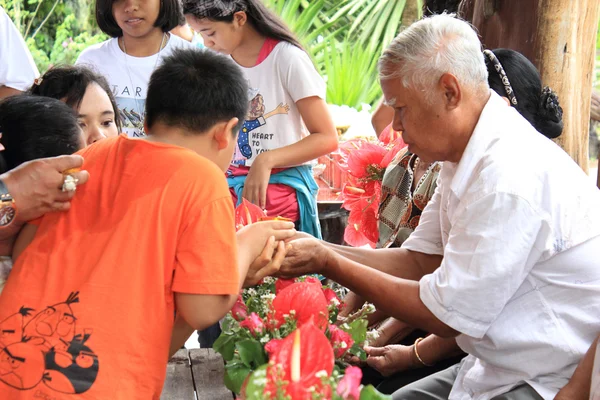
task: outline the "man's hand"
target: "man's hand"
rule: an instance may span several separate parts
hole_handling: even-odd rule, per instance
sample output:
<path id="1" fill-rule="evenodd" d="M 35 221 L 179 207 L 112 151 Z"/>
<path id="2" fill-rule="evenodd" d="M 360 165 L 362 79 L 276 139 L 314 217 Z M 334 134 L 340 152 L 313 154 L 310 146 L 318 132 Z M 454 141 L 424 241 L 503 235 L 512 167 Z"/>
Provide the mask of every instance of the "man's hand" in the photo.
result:
<path id="1" fill-rule="evenodd" d="M 318 273 L 322 273 L 326 266 L 329 258 L 329 254 L 330 250 L 317 239 L 310 238 L 300 239 L 290 242 L 291 245 L 287 252 L 286 257 L 281 267 L 278 275 L 287 278 L 296 277 L 308 274 Z"/>
<path id="2" fill-rule="evenodd" d="M 383 347 L 365 347 L 368 357 L 366 361 L 368 365 L 380 372 L 383 376 L 387 377 L 399 372 L 419 367 L 420 365 L 414 361 L 414 351 L 412 346 L 394 345 L 388 345 Z"/>
<path id="3" fill-rule="evenodd" d="M 63 172 L 70 169 L 81 168 L 84 159 L 78 155 L 68 155 L 36 160 L 25 163 L 10 171 L 0 176 L 6 185 L 15 202 L 17 210 L 16 220 L 21 223 L 33 220 L 51 211 L 64 211 L 70 209 L 70 201 L 76 192 L 65 192 L 61 190 L 64 178 Z M 78 185 L 84 184 L 89 178 L 87 170 L 70 174 L 78 180 Z"/>
<path id="4" fill-rule="evenodd" d="M 256 285 L 265 277 L 273 275 L 278 272 L 285 257 L 288 249 L 290 245 L 285 243 L 284 241 L 276 241 L 274 236 L 271 236 L 262 252 L 254 261 L 250 266 L 244 282 L 243 287 L 251 287 Z"/>

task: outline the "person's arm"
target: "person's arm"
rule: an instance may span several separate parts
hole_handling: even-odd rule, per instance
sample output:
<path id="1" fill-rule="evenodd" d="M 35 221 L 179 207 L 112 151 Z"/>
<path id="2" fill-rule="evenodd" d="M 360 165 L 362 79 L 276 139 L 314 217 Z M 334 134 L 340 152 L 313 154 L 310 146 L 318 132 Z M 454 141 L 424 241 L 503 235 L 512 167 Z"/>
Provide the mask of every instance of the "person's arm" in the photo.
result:
<path id="1" fill-rule="evenodd" d="M 33 240 L 37 231 L 38 227 L 33 224 L 26 224 L 21 230 L 18 235 L 13 248 L 12 255 L 13 262 L 15 262 L 20 255 L 25 249 Z"/>
<path id="2" fill-rule="evenodd" d="M 554 400 L 569 400 L 588 399 L 590 396 L 591 382 L 593 366 L 599 338 L 596 338 L 592 344 L 584 357 L 579 364 L 569 382 L 560 390 Z"/>
<path id="3" fill-rule="evenodd" d="M 12 88 L 7 86 L 0 86 L 0 100 L 4 98 L 16 95 L 22 94 L 23 92 L 17 89 Z"/>
<path id="4" fill-rule="evenodd" d="M 15 202 L 16 212 L 14 220 L 8 225 L 0 228 L 0 255 L 10 256 L 17 235 L 25 223 L 52 211 L 64 211 L 69 209 L 70 201 L 75 194 L 74 192 L 62 192 L 61 189 L 64 177 L 63 172 L 70 169 L 82 168 L 83 158 L 78 155 L 69 155 L 31 161 L 23 164 L 12 170 L 0 175 L 0 179 L 4 182 Z M 80 171 L 72 174 L 78 181 L 78 185 L 84 184 L 89 178 L 87 171 Z"/>
<path id="5" fill-rule="evenodd" d="M 261 153 L 253 162 L 246 180 L 243 191 L 243 197 L 262 208 L 266 206 L 266 194 L 269 179 L 273 168 L 284 167 L 292 165 L 299 165 L 323 155 L 328 154 L 336 150 L 338 145 L 337 132 L 324 100 L 316 96 L 311 96 L 297 101 L 296 105 L 310 134 L 296 143 L 266 152 Z"/>
<path id="6" fill-rule="evenodd" d="M 444 338 L 434 335 L 429 335 L 417 344 L 417 350 L 415 353 L 415 345 L 406 346 L 402 345 L 389 345 L 382 347 L 366 347 L 365 350 L 368 353 L 367 364 L 378 371 L 385 376 L 389 376 L 406 370 L 422 368 L 428 365 L 434 365 L 448 358 L 459 355 L 463 353 L 456 343 L 456 338 Z"/>
<path id="7" fill-rule="evenodd" d="M 394 112 L 392 108 L 384 104 L 383 100 L 372 115 L 371 122 L 377 136 L 378 138 L 382 132 L 386 127 L 392 123 Z"/>

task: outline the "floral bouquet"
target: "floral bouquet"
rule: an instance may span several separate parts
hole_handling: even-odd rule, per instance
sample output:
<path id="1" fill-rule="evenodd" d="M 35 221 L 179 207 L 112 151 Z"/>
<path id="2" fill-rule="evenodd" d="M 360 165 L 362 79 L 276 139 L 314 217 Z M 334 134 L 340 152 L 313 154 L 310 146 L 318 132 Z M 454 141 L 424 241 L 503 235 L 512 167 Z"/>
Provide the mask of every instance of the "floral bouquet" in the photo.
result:
<path id="1" fill-rule="evenodd" d="M 398 153 L 406 146 L 399 134 L 392 130 L 388 134 L 380 136 L 384 141 L 371 142 L 364 139 L 351 140 L 341 144 L 338 153 L 338 165 L 348 171 L 348 180 L 344 186 L 341 194 L 343 201 L 342 207 L 350 211 L 343 239 L 352 246 L 359 247 L 367 244 L 375 248 L 378 238 L 378 213 L 381 196 L 381 187 L 384 173 L 386 168 Z"/>
<path id="2" fill-rule="evenodd" d="M 317 278 L 311 276 L 292 280 L 265 278 L 262 283 L 253 288 L 244 289 L 230 313 L 225 318 L 222 325 L 222 333 L 212 347 L 221 354 L 227 363 L 225 369 L 225 383 L 228 388 L 236 393 L 240 392 L 242 385 L 251 372 L 268 363 L 268 356 L 278 353 L 285 340 L 297 329 L 309 324 L 320 331 L 331 346 L 332 353 L 340 366 L 345 364 L 343 360 L 346 355 L 354 355 L 365 361 L 366 355 L 362 347 L 367 339 L 367 317 L 375 308 L 371 305 L 367 305 L 343 321 L 338 321 L 338 314 L 343 305 L 337 293 L 331 288 L 323 285 Z"/>

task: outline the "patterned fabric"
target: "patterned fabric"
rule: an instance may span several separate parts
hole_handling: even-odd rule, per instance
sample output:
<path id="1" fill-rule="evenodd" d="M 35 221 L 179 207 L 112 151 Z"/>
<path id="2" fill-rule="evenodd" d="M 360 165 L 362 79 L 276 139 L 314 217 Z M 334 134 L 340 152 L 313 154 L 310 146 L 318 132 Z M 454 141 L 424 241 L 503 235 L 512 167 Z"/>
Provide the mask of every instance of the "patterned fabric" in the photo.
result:
<path id="1" fill-rule="evenodd" d="M 384 248 L 392 246 L 399 247 L 415 229 L 419 223 L 421 213 L 435 192 L 437 179 L 442 164 L 438 162 L 432 163 L 415 187 L 414 192 L 412 189 L 414 174 L 413 170 L 417 156 L 410 153 L 400 152 L 386 169 L 382 184 L 382 190 L 378 224 L 379 232 L 378 248 Z"/>
<path id="2" fill-rule="evenodd" d="M 242 0 L 200 0 L 195 2 L 191 13 L 198 17 L 202 16 L 203 17 L 213 18 L 218 17 L 227 17 L 239 11 L 247 11 L 246 3 Z M 186 7 L 186 12 L 189 12 Z"/>

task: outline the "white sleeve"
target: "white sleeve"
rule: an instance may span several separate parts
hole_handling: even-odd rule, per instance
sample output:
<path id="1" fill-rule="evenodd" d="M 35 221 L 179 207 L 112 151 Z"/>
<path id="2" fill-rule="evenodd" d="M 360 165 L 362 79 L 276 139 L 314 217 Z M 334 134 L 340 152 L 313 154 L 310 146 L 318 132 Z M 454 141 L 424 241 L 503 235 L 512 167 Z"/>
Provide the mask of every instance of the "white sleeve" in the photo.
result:
<path id="1" fill-rule="evenodd" d="M 438 179 L 438 184 L 433 196 L 427 204 L 420 217 L 418 226 L 410 235 L 407 240 L 403 242 L 402 247 L 409 250 L 434 255 L 444 255 L 440 219 L 441 187 L 442 183 Z"/>
<path id="2" fill-rule="evenodd" d="M 503 193 L 492 193 L 468 205 L 459 215 L 453 216 L 453 223 L 444 252 L 444 257 L 440 266 L 434 273 L 424 276 L 420 282 L 420 298 L 428 309 L 440 320 L 457 331 L 476 338 L 483 337 L 493 322 L 524 281 L 535 263 L 538 262 L 551 235 L 550 225 L 523 199 L 513 194 Z"/>
<path id="3" fill-rule="evenodd" d="M 30 88 L 34 81 L 39 75 L 37 68 L 24 40 L 14 24 L 1 6 L 0 8 L 0 86 L 6 86 L 17 90 L 24 91 Z"/>
<path id="4" fill-rule="evenodd" d="M 289 45 L 281 55 L 281 59 L 285 81 L 285 86 L 294 102 L 296 102 L 304 98 L 316 96 L 326 100 L 326 85 L 323 79 L 319 74 L 307 53 L 293 45 Z"/>

